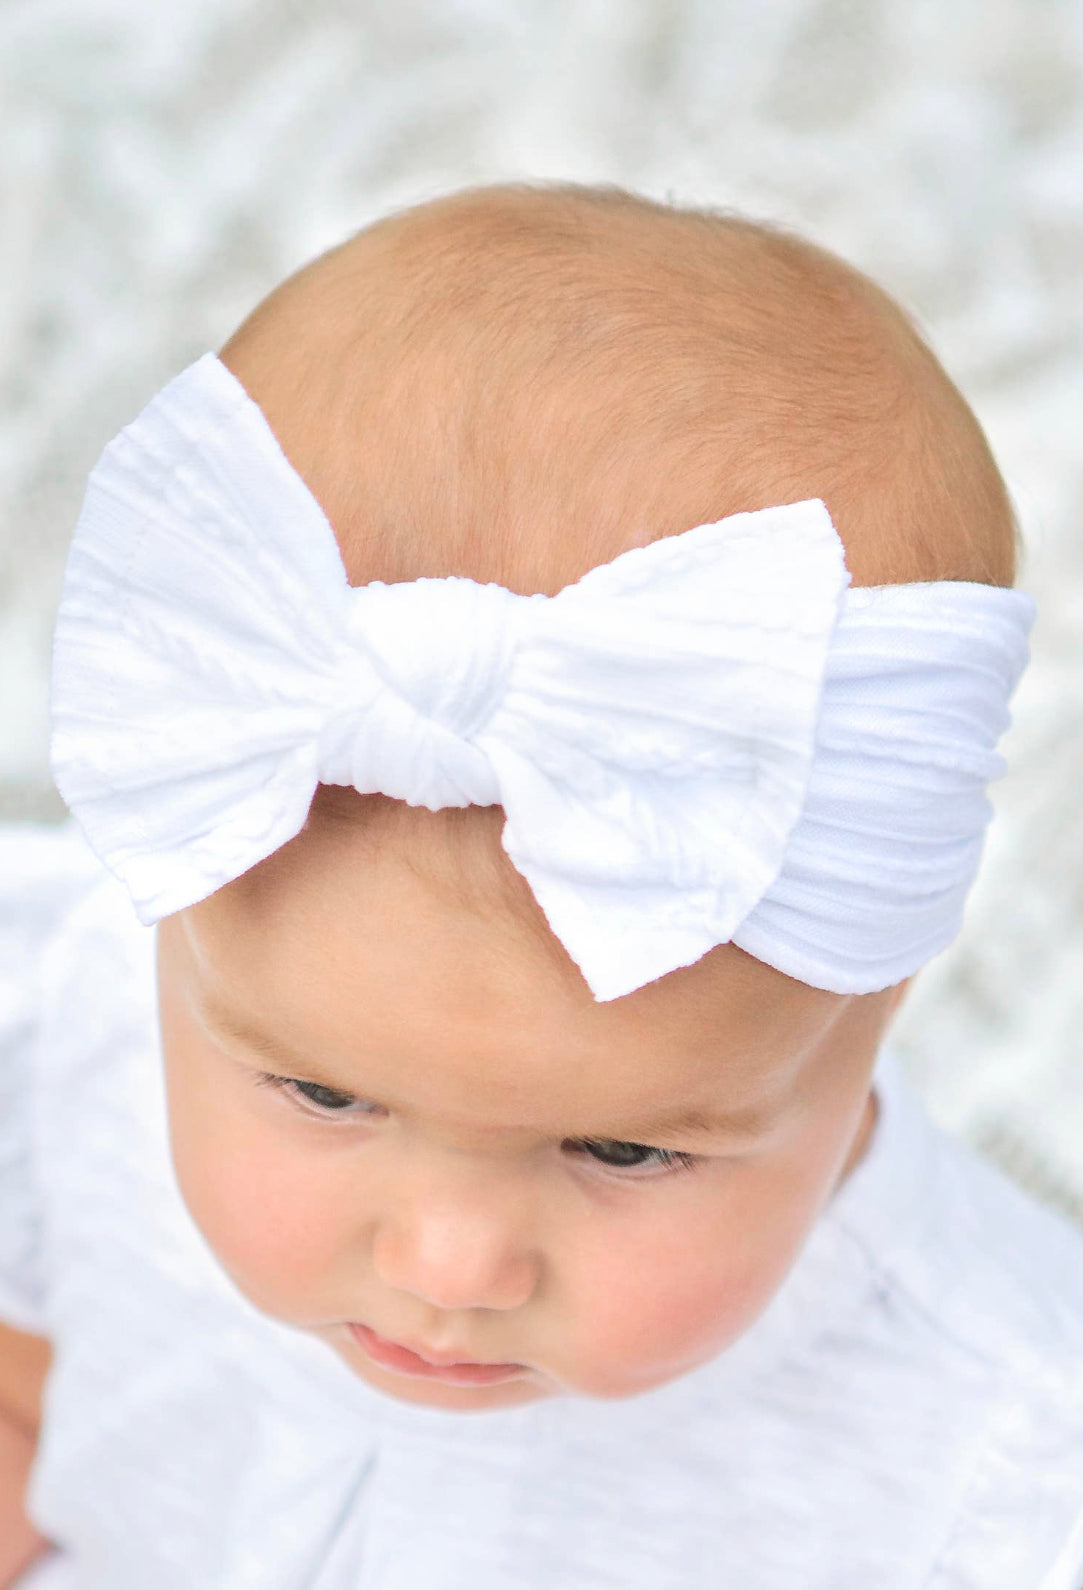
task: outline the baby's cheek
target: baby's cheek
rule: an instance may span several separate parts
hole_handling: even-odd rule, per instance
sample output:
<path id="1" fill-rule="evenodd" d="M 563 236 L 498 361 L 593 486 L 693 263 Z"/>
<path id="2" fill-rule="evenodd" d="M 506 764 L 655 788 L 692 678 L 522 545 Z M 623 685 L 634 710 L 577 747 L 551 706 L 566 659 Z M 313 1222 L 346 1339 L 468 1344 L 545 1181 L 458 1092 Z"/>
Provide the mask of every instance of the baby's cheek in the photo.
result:
<path id="1" fill-rule="evenodd" d="M 578 1339 L 574 1347 L 576 1389 L 590 1395 L 616 1397 L 632 1395 L 684 1374 L 730 1346 L 763 1311 L 791 1263 L 792 1243 L 790 1231 L 776 1230 L 768 1217 L 760 1220 L 758 1241 L 738 1236 L 723 1222 L 690 1218 L 644 1228 L 630 1241 L 600 1248 L 579 1272 Z"/>
<path id="2" fill-rule="evenodd" d="M 268 1314 L 290 1322 L 307 1323 L 334 1308 L 327 1296 L 337 1242 L 336 1212 L 343 1204 L 326 1184 L 328 1174 L 310 1156 L 295 1152 L 251 1122 L 233 1124 L 220 1119 L 212 1129 L 189 1135 L 179 1127 L 174 1136 L 174 1156 L 180 1188 L 189 1212 L 219 1261 L 250 1302 Z"/>
<path id="3" fill-rule="evenodd" d="M 661 1384 L 699 1365 L 731 1343 L 759 1311 L 761 1291 L 757 1277 L 720 1257 L 711 1267 L 688 1273 L 675 1272 L 671 1267 L 643 1268 L 635 1285 L 627 1273 L 598 1279 L 603 1295 L 590 1312 L 580 1371 L 583 1390 L 595 1396 L 625 1396 Z"/>

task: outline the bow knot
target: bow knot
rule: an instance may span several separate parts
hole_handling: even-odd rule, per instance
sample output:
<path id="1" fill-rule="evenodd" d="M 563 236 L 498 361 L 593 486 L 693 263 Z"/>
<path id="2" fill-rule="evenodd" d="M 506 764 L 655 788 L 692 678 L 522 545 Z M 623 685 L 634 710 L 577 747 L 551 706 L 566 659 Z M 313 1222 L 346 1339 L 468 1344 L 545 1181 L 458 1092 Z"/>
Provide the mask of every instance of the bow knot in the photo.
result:
<path id="1" fill-rule="evenodd" d="M 533 601 L 494 584 L 481 585 L 463 577 L 387 584 L 379 581 L 349 589 L 336 693 L 340 703 L 322 727 L 317 744 L 317 775 L 320 782 L 353 786 L 363 793 L 380 792 L 431 811 L 450 806 L 499 804 L 500 790 L 489 756 L 471 740 L 483 728 L 501 698 L 514 646 L 517 609 Z"/>

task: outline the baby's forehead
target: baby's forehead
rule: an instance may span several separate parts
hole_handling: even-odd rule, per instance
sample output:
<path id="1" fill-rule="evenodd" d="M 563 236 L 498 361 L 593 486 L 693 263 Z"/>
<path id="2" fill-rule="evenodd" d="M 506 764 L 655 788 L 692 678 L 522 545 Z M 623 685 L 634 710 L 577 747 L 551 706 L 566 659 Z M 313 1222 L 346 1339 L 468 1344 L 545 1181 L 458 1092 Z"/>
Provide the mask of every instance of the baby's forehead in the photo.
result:
<path id="1" fill-rule="evenodd" d="M 734 513 L 819 496 L 828 502 L 856 582 L 984 576 L 954 566 L 950 530 L 930 538 L 936 518 L 912 483 L 905 434 L 937 431 L 930 418 L 966 430 L 968 413 L 891 302 L 860 274 L 797 238 L 738 220 L 683 212 L 627 196 L 498 189 L 460 196 L 382 222 L 320 260 L 272 294 L 222 352 L 224 358 L 264 409 L 286 452 L 329 515 L 352 583 L 454 574 L 550 593 L 625 549 Z"/>
<path id="2" fill-rule="evenodd" d="M 714 1105 L 734 1111 L 760 1109 L 793 1087 L 804 1056 L 852 1001 L 800 984 L 728 945 L 620 1000 L 597 1002 L 553 935 L 532 929 L 501 894 L 476 874 L 456 892 L 454 867 L 469 856 L 479 863 L 488 841 L 476 821 L 497 812 L 430 813 L 387 802 L 390 821 L 317 817 L 294 842 L 178 918 L 165 937 L 169 943 L 183 926 L 185 979 L 194 1008 L 216 1011 L 280 1045 L 282 1053 L 266 1056 L 275 1069 L 321 1064 L 320 1080 L 358 1093 L 378 1091 L 445 1117 L 509 1126 L 579 1125 L 585 1130 Z M 466 848 L 441 830 L 448 814 L 465 819 Z"/>

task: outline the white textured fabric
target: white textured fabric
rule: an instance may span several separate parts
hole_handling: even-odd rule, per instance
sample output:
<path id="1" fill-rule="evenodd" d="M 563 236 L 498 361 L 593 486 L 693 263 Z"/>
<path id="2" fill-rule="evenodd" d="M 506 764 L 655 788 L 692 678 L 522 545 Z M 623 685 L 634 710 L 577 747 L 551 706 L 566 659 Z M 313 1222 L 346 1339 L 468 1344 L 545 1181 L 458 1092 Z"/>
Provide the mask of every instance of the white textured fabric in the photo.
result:
<path id="1" fill-rule="evenodd" d="M 92 475 L 68 562 L 54 640 L 52 769 L 57 785 L 97 853 L 123 879 L 145 924 L 204 897 L 278 848 L 302 828 L 317 782 L 349 784 L 434 809 L 478 803 L 505 807 L 504 846 L 597 998 L 618 997 L 730 940 L 791 975 L 838 992 L 868 992 L 907 977 L 955 936 L 990 814 L 984 784 L 1001 769 L 995 747 L 1007 723 L 1007 701 L 1025 663 L 1032 602 L 1019 592 L 951 582 L 850 591 L 841 541 L 819 499 L 736 515 L 627 552 L 549 598 L 455 578 L 350 587 L 331 527 L 242 386 L 212 353 L 178 376 L 107 449 Z"/>
<path id="2" fill-rule="evenodd" d="M 91 882 L 101 881 L 101 867 L 73 823 L 59 830 L 42 824 L 0 825 L 0 1141 L 0 1315 L 19 1328 L 38 1332 L 42 1327 L 41 1233 L 38 1222 L 40 1202 L 34 1183 L 32 1088 L 18 1053 L 33 1045 L 41 999 L 36 980 L 41 945 L 66 909 Z"/>
<path id="3" fill-rule="evenodd" d="M 319 1341 L 267 1319 L 237 1294 L 186 1212 L 171 1171 L 155 1004 L 155 932 L 139 925 L 121 885 L 104 873 L 50 934 L 41 894 L 63 869 L 43 848 L 16 874 L 25 834 L 0 827 L 0 928 L 29 942 L 14 974 L 6 963 L 0 1069 L 27 1109 L 0 1117 L 0 1165 L 32 1167 L 0 1182 L 0 1231 L 13 1220 L 40 1233 L 33 1278 L 33 1314 L 56 1347 L 29 1507 L 40 1528 L 63 1549 L 26 1580 L 39 1590 L 630 1590 L 1074 1590 L 1067 1555 L 1083 1501 L 1083 1237 L 931 1125 L 889 1052 L 877 1064 L 879 1118 L 868 1154 L 825 1212 L 771 1307 L 729 1352 L 665 1387 L 629 1401 L 558 1400 L 504 1413 L 457 1415 L 396 1403 L 367 1388 Z M 26 1286 L 21 1259 L 0 1248 L 0 1317 Z"/>

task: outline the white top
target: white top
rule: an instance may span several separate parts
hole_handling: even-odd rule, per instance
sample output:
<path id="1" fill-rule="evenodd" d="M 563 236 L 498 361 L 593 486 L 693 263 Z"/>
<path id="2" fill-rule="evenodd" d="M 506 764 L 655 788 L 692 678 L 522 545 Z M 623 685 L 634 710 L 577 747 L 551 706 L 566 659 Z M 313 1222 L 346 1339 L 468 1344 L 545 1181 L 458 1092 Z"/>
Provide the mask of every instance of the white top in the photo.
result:
<path id="1" fill-rule="evenodd" d="M 877 1063 L 880 1116 L 867 1156 L 833 1199 L 770 1308 L 734 1347 L 689 1376 L 629 1401 L 558 1399 L 504 1412 L 461 1415 L 400 1404 L 365 1386 L 323 1342 L 262 1316 L 236 1291 L 185 1211 L 169 1162 L 154 993 L 154 929 L 139 925 L 123 888 L 101 869 L 73 828 L 0 827 L 0 1317 L 49 1335 L 56 1347 L 30 1495 L 31 1516 L 63 1550 L 23 1577 L 36 1590 L 730 1590 L 1079 1590 L 1083 1583 L 1083 1235 L 934 1126 L 889 1051 Z"/>

